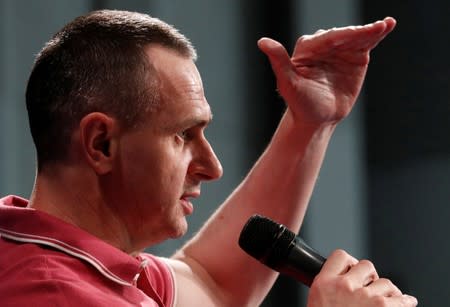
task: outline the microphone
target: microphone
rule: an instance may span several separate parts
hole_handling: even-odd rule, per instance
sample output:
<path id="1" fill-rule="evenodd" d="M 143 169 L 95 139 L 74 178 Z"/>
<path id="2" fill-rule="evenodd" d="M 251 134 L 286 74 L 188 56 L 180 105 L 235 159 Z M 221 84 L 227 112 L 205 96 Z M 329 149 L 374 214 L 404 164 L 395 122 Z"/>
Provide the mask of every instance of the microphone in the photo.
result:
<path id="1" fill-rule="evenodd" d="M 239 246 L 250 255 L 269 267 L 283 274 L 290 276 L 306 285 L 310 287 L 315 277 L 320 271 L 326 259 L 306 244 L 301 238 L 297 236 L 283 225 L 275 222 L 268 218 L 258 215 L 253 215 L 247 222 L 241 232 L 239 239 Z"/>

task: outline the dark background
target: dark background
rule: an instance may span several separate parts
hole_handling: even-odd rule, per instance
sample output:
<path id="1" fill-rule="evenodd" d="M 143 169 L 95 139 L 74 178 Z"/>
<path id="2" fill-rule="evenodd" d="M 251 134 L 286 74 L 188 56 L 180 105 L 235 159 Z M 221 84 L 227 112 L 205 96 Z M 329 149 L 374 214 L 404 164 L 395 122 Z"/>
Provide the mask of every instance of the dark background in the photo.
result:
<path id="1" fill-rule="evenodd" d="M 284 104 L 278 97 L 269 64 L 255 45 L 260 36 L 274 37 L 292 50 L 297 37 L 323 28 L 370 22 L 389 16 L 396 17 L 398 24 L 394 32 L 373 51 L 366 82 L 358 103 L 351 115 L 336 130 L 317 184 L 301 234 L 313 246 L 325 255 L 337 248 L 343 248 L 359 258 L 369 258 L 374 262 L 381 274 L 390 278 L 403 290 L 418 297 L 420 306 L 447 306 L 450 296 L 446 290 L 450 273 L 450 249 L 447 238 L 449 232 L 450 166 L 450 77 L 449 2 L 443 0 L 417 1 L 358 0 L 240 1 L 175 0 L 171 1 L 92 1 L 48 0 L 44 1 L 6 0 L 0 2 L 0 169 L 0 193 L 28 197 L 34 180 L 34 150 L 29 133 L 24 103 L 24 89 L 33 58 L 49 37 L 71 19 L 94 9 L 109 8 L 141 11 L 160 18 L 174 25 L 193 41 L 199 52 L 198 66 L 202 75 L 207 96 L 214 113 L 214 121 L 207 133 L 225 169 L 223 180 L 208 185 L 196 206 L 196 214 L 190 219 L 191 229 L 186 238 L 168 241 L 149 250 L 157 254 L 169 255 L 192 235 L 241 180 L 267 144 L 284 109 Z M 287 278 L 281 277 L 262 306 L 303 306 L 307 294 L 307 288 Z"/>

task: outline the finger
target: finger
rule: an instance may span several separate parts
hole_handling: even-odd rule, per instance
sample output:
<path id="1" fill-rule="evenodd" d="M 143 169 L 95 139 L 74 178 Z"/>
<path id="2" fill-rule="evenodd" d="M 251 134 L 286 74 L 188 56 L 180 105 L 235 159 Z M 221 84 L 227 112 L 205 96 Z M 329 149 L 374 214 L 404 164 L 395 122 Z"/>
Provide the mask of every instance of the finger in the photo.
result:
<path id="1" fill-rule="evenodd" d="M 360 50 L 369 51 L 374 48 L 395 28 L 396 24 L 396 20 L 391 17 L 387 17 L 381 21 L 376 22 L 368 25 L 368 26 L 372 26 L 374 32 L 361 36 L 359 39 L 355 37 L 353 43 L 349 43 L 347 48 L 351 48 L 355 49 L 359 48 Z M 379 32 L 375 30 L 383 30 Z M 384 28 L 379 26 L 384 26 Z"/>
<path id="2" fill-rule="evenodd" d="M 377 39 L 374 39 L 372 43 L 369 43 L 365 46 L 364 47 L 365 50 L 369 50 L 373 49 L 391 32 L 392 32 L 396 25 L 396 21 L 394 18 L 390 17 L 387 17 L 383 20 L 386 24 L 386 28 Z"/>
<path id="3" fill-rule="evenodd" d="M 416 298 L 412 296 L 408 295 L 403 295 L 399 296 L 394 296 L 385 298 L 387 304 L 384 305 L 391 306 L 411 307 L 417 306 L 418 302 Z"/>
<path id="4" fill-rule="evenodd" d="M 276 41 L 269 38 L 261 38 L 258 42 L 258 46 L 261 51 L 265 53 L 269 60 L 273 70 L 278 80 L 284 76 L 288 76 L 292 72 L 293 68 L 289 55 L 283 45 Z"/>
<path id="5" fill-rule="evenodd" d="M 333 28 L 325 31 L 320 31 L 312 35 L 305 35 L 300 38 L 299 42 L 303 43 L 305 49 L 308 48 L 316 49 L 320 47 L 326 46 L 326 48 L 344 46 L 361 39 L 366 39 L 374 35 L 379 35 L 384 32 L 387 27 L 385 21 L 377 21 L 377 22 L 361 26 L 350 26 L 337 28 Z"/>
<path id="6" fill-rule="evenodd" d="M 361 260 L 355 265 L 350 269 L 346 275 L 352 282 L 354 286 L 358 288 L 362 286 L 366 286 L 370 284 L 379 278 L 375 268 L 371 261 L 365 260 Z"/>
<path id="7" fill-rule="evenodd" d="M 306 35 L 301 37 L 297 42 L 294 53 L 302 57 L 309 57 L 326 53 L 330 53 L 330 50 L 348 50 L 352 49 L 359 50 L 373 48 L 377 44 L 388 34 L 392 31 L 396 24 L 395 19 L 389 17 L 382 20 L 369 24 L 361 26 L 351 26 L 339 28 L 335 28 L 312 35 Z"/>
<path id="8" fill-rule="evenodd" d="M 321 274 L 337 275 L 341 275 L 347 273 L 352 266 L 358 263 L 358 260 L 357 260 L 344 251 L 340 249 L 336 250 L 327 258 L 321 271 Z"/>
<path id="9" fill-rule="evenodd" d="M 376 280 L 366 287 L 368 291 L 369 290 L 372 295 L 377 295 L 389 297 L 394 296 L 401 296 L 402 292 L 388 279 L 382 278 Z"/>
<path id="10" fill-rule="evenodd" d="M 396 20 L 394 18 L 390 17 L 387 17 L 383 20 L 386 24 L 386 30 L 388 33 L 392 31 L 395 28 L 396 24 Z"/>

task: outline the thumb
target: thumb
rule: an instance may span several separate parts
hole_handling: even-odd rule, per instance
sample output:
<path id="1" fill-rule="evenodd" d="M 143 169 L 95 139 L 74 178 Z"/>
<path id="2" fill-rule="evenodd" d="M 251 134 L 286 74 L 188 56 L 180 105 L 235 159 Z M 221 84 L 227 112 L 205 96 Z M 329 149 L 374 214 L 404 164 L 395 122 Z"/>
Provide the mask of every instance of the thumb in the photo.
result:
<path id="1" fill-rule="evenodd" d="M 278 80 L 279 79 L 288 76 L 292 70 L 292 64 L 289 55 L 286 50 L 282 44 L 272 39 L 268 38 L 261 38 L 258 42 L 258 46 L 263 53 L 267 56 L 269 60 L 273 70 Z"/>

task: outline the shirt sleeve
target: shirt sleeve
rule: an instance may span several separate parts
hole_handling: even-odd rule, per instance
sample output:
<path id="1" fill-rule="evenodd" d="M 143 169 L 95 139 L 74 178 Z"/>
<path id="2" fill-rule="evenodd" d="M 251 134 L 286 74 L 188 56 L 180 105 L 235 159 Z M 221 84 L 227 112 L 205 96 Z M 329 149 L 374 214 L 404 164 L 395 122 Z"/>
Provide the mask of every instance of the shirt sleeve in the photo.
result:
<path id="1" fill-rule="evenodd" d="M 175 306 L 176 296 L 175 282 L 174 275 L 173 271 L 164 258 L 145 253 L 142 253 L 140 256 L 147 261 L 147 265 L 145 268 L 150 283 L 152 287 L 156 293 L 161 299 L 164 305 L 168 307 L 171 306 Z"/>

